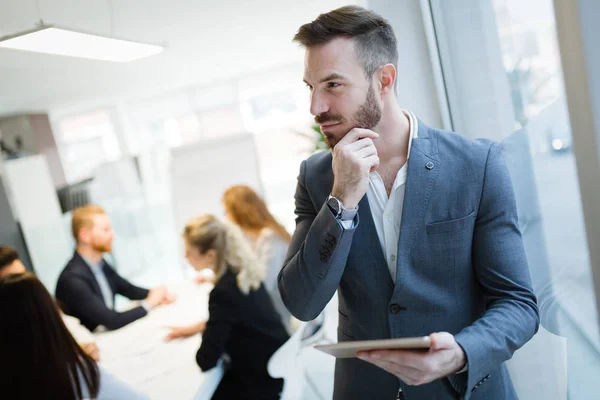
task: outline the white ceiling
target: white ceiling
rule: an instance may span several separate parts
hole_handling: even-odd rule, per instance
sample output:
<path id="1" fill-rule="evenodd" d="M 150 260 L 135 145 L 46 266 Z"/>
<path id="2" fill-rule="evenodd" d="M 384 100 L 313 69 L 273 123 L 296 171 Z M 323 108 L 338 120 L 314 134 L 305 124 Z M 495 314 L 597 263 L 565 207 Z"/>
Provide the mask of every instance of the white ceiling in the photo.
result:
<path id="1" fill-rule="evenodd" d="M 266 68 L 301 60 L 302 52 L 291 40 L 299 25 L 314 19 L 318 14 L 354 1 L 334 0 L 87 0 L 37 0 L 41 16 L 45 23 L 80 31 L 166 46 L 166 51 L 159 55 L 125 64 L 96 61 L 0 49 L 0 115 L 37 111 L 43 111 L 106 99 L 117 99 L 160 92 L 192 84 L 202 84 L 217 80 L 231 79 Z M 33 28 L 39 19 L 35 0 L 0 0 L 0 37 Z M 111 2 L 113 11 L 111 20 L 110 6 Z"/>

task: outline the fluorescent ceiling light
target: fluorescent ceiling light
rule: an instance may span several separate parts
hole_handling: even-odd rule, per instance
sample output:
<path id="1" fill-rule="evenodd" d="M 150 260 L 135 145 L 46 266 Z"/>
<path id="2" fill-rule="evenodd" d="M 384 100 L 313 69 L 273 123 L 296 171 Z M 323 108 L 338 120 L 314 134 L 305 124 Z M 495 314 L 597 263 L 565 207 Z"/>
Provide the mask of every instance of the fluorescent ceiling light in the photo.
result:
<path id="1" fill-rule="evenodd" d="M 8 37 L 0 38 L 0 48 L 4 48 L 84 58 L 117 62 L 128 62 L 161 53 L 165 47 L 110 38 L 47 26 L 43 26 L 37 29 Z"/>

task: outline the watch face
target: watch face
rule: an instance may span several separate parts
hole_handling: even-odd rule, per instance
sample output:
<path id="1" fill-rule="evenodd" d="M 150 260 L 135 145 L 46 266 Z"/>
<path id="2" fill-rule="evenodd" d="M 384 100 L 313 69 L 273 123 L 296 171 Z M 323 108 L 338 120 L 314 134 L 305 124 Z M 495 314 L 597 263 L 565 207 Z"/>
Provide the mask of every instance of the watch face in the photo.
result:
<path id="1" fill-rule="evenodd" d="M 338 199 L 334 197 L 331 197 L 327 202 L 328 204 L 336 215 L 336 216 L 339 215 L 341 211 L 341 207 L 340 203 Z"/>

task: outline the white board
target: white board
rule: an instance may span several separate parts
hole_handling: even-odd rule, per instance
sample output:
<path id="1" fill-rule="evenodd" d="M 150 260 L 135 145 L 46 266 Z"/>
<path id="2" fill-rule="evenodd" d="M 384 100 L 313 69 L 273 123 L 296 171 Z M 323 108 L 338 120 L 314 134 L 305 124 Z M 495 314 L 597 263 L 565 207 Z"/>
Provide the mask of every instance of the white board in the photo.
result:
<path id="1" fill-rule="evenodd" d="M 43 154 L 8 161 L 4 163 L 6 179 L 11 191 L 15 213 L 17 214 L 30 255 L 34 270 L 36 274 L 50 292 L 54 293 L 56 282 L 59 274 L 74 251 L 72 239 L 63 221 L 62 213 L 47 163 Z"/>
<path id="2" fill-rule="evenodd" d="M 172 149 L 171 169 L 173 204 L 175 215 L 175 226 L 178 234 L 182 232 L 185 225 L 190 219 L 205 213 L 210 213 L 222 218 L 224 213 L 221 203 L 223 192 L 232 185 L 245 184 L 253 188 L 258 192 L 262 193 L 262 188 L 254 139 L 251 134 L 241 134 Z"/>

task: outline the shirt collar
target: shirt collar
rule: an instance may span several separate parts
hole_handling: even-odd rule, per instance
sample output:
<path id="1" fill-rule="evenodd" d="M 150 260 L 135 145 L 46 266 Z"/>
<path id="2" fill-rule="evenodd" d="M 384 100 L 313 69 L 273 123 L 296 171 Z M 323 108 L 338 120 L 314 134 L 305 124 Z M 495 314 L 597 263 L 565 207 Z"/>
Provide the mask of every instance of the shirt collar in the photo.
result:
<path id="1" fill-rule="evenodd" d="M 413 139 L 416 139 L 418 136 L 418 120 L 415 115 L 411 112 L 407 110 L 401 110 L 407 117 L 409 121 L 409 140 L 407 154 L 407 161 L 404 165 L 398 172 L 397 176 L 406 176 L 407 165 L 411 150 Z M 406 179 L 405 178 L 401 179 L 395 179 L 395 186 L 404 183 Z M 371 177 L 379 176 L 378 171 L 370 172 Z"/>
<path id="2" fill-rule="evenodd" d="M 82 258 L 90 268 L 95 276 L 99 273 L 104 272 L 102 271 L 103 263 L 103 259 L 102 259 L 97 263 L 95 263 L 83 256 L 81 256 Z"/>
<path id="3" fill-rule="evenodd" d="M 418 121 L 415 115 L 411 112 L 407 110 L 402 110 L 402 111 L 407 117 L 409 121 L 409 140 L 407 154 L 407 161 L 410 156 L 411 149 L 412 145 L 412 141 L 418 137 Z"/>

